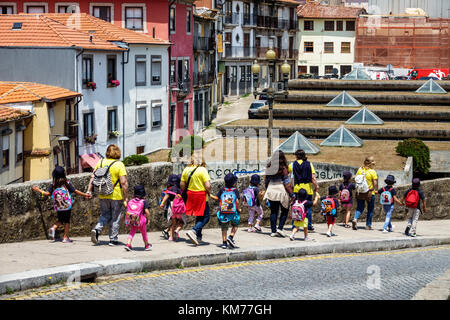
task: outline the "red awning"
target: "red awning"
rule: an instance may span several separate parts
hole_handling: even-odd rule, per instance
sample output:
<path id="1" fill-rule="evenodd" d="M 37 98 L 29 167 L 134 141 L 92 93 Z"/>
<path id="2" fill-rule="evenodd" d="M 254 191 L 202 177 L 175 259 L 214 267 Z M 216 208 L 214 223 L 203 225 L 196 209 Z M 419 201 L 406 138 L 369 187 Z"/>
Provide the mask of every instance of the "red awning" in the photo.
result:
<path id="1" fill-rule="evenodd" d="M 93 153 L 91 154 L 86 154 L 80 155 L 80 160 L 82 168 L 85 169 L 90 167 L 90 168 L 94 169 L 100 158 L 97 154 Z"/>

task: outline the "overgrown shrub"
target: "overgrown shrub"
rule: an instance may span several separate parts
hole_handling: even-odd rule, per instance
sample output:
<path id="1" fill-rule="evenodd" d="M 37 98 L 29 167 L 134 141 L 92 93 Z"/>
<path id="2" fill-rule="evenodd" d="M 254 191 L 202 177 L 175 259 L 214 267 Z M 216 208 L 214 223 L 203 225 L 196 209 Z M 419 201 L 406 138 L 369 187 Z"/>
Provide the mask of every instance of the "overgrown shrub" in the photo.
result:
<path id="1" fill-rule="evenodd" d="M 190 152 L 189 156 L 192 155 L 195 150 L 199 150 L 204 148 L 205 142 L 202 137 L 194 135 L 189 135 L 191 136 L 185 136 L 178 144 L 173 147 L 169 154 L 169 162 L 173 156 L 185 157 L 184 153 L 185 151 L 189 151 Z"/>
<path id="2" fill-rule="evenodd" d="M 124 158 L 123 162 L 125 166 L 136 166 L 141 165 L 147 163 L 149 163 L 149 160 L 147 156 L 143 155 L 131 155 L 129 156 Z"/>
<path id="3" fill-rule="evenodd" d="M 402 156 L 407 157 L 413 156 L 413 169 L 414 173 L 419 174 L 427 174 L 431 166 L 430 161 L 430 154 L 429 147 L 424 144 L 422 140 L 414 138 L 410 138 L 400 142 L 399 142 L 396 148 L 396 152 Z"/>

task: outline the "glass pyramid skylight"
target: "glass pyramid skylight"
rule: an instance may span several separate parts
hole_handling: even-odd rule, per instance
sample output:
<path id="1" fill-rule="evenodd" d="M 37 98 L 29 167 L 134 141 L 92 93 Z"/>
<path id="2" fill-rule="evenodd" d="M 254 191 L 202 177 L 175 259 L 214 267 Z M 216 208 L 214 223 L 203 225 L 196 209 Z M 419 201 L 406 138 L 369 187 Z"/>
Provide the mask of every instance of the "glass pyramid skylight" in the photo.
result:
<path id="1" fill-rule="evenodd" d="M 371 111 L 365 107 L 364 106 L 361 110 L 356 113 L 349 119 L 344 123 L 349 124 L 371 124 L 380 125 L 384 124 L 384 121 L 382 120 L 375 114 Z"/>
<path id="2" fill-rule="evenodd" d="M 343 91 L 343 92 L 331 100 L 326 106 L 335 107 L 360 107 L 361 103 L 345 91 Z"/>
<path id="3" fill-rule="evenodd" d="M 357 136 L 349 130 L 342 126 L 335 131 L 323 141 L 320 145 L 323 146 L 331 146 L 352 147 L 360 147 L 363 145 L 363 141 Z"/>
<path id="4" fill-rule="evenodd" d="M 447 93 L 441 86 L 432 79 L 430 79 L 417 90 L 416 89 L 416 93 Z"/>
<path id="5" fill-rule="evenodd" d="M 364 70 L 360 68 L 356 68 L 349 73 L 342 77 L 342 80 L 371 80 L 371 78 Z"/>
<path id="6" fill-rule="evenodd" d="M 285 153 L 295 153 L 297 150 L 302 149 L 308 154 L 316 154 L 320 152 L 320 148 L 310 141 L 300 133 L 297 130 L 295 133 L 291 135 L 288 139 L 278 146 L 277 150 L 283 151 Z"/>

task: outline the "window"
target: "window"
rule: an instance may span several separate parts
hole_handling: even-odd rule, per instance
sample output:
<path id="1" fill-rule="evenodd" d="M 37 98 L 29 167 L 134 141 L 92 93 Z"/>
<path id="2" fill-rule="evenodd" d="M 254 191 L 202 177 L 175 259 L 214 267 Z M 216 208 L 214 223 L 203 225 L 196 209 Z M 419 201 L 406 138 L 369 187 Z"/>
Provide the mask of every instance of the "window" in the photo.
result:
<path id="1" fill-rule="evenodd" d="M 136 154 L 140 154 L 144 153 L 145 147 L 146 146 L 137 146 L 136 149 Z"/>
<path id="2" fill-rule="evenodd" d="M 319 71 L 319 70 L 318 66 L 310 66 L 310 74 L 318 75 Z"/>
<path id="3" fill-rule="evenodd" d="M 2 169 L 6 169 L 9 168 L 10 157 L 9 154 L 10 143 L 10 139 L 9 135 L 2 135 Z"/>
<path id="4" fill-rule="evenodd" d="M 0 8 L 0 14 L 12 14 L 14 13 L 13 6 L 7 6 L 1 5 Z"/>
<path id="5" fill-rule="evenodd" d="M 187 59 L 185 60 L 184 61 L 184 78 L 185 80 L 189 80 L 190 78 L 189 73 L 190 75 L 189 70 L 189 60 Z"/>
<path id="6" fill-rule="evenodd" d="M 355 31 L 355 21 L 346 21 L 346 31 Z"/>
<path id="7" fill-rule="evenodd" d="M 324 26 L 324 30 L 327 31 L 334 31 L 334 21 L 325 21 Z"/>
<path id="8" fill-rule="evenodd" d="M 336 31 L 343 31 L 343 21 L 336 21 Z"/>
<path id="9" fill-rule="evenodd" d="M 304 42 L 304 50 L 305 54 L 307 52 L 314 52 L 314 43 L 312 42 Z"/>
<path id="10" fill-rule="evenodd" d="M 129 29 L 138 30 L 143 30 L 143 8 L 141 7 L 126 7 L 125 10 L 125 28 Z"/>
<path id="11" fill-rule="evenodd" d="M 54 114 L 54 110 L 53 106 L 49 106 L 48 110 L 49 118 L 49 122 L 50 128 L 53 128 L 55 124 Z"/>
<path id="12" fill-rule="evenodd" d="M 245 82 L 246 67 L 244 66 L 240 66 L 240 82 Z"/>
<path id="13" fill-rule="evenodd" d="M 169 28 L 170 32 L 175 32 L 176 30 L 176 8 L 177 7 L 173 6 L 171 8 L 170 6 L 169 21 Z"/>
<path id="14" fill-rule="evenodd" d="M 334 51 L 334 43 L 332 42 L 324 42 L 324 53 L 333 53 Z"/>
<path id="15" fill-rule="evenodd" d="M 83 56 L 82 61 L 82 83 L 85 88 L 87 84 L 87 83 L 93 81 L 93 56 Z"/>
<path id="16" fill-rule="evenodd" d="M 186 30 L 187 34 L 190 34 L 191 32 L 192 19 L 191 10 L 187 10 L 186 15 Z"/>
<path id="17" fill-rule="evenodd" d="M 350 42 L 341 42 L 341 53 L 351 53 L 351 46 Z"/>
<path id="18" fill-rule="evenodd" d="M 27 9 L 26 12 L 29 13 L 45 13 L 46 11 L 46 10 L 45 6 L 35 6 L 30 5 L 26 7 L 28 8 Z"/>
<path id="19" fill-rule="evenodd" d="M 340 68 L 340 76 L 343 76 L 351 72 L 352 70 L 352 66 L 350 65 L 341 65 Z"/>
<path id="20" fill-rule="evenodd" d="M 151 56 L 151 84 L 154 85 L 161 85 L 161 56 Z"/>
<path id="21" fill-rule="evenodd" d="M 162 105 L 161 103 L 157 103 L 152 105 L 152 128 L 159 128 L 161 127 L 162 119 L 161 115 Z"/>
<path id="22" fill-rule="evenodd" d="M 94 112 L 87 112 L 83 114 L 83 127 L 84 133 L 83 131 L 84 137 L 88 137 L 92 136 L 95 132 L 94 127 Z"/>
<path id="23" fill-rule="evenodd" d="M 170 63 L 170 82 L 171 84 L 175 84 L 176 82 L 176 60 L 171 60 Z"/>
<path id="24" fill-rule="evenodd" d="M 136 126 L 138 131 L 141 130 L 145 130 L 147 126 L 147 105 L 143 103 L 137 103 L 136 118 Z"/>
<path id="25" fill-rule="evenodd" d="M 59 13 L 66 13 L 69 6 L 65 5 L 58 5 L 56 12 Z"/>
<path id="26" fill-rule="evenodd" d="M 109 6 L 94 6 L 92 11 L 93 15 L 93 16 L 108 22 L 111 22 L 111 7 Z"/>
<path id="27" fill-rule="evenodd" d="M 135 65 L 136 71 L 135 69 L 136 74 L 135 79 L 136 77 L 136 86 L 146 86 L 146 56 L 144 55 L 136 55 L 135 60 Z"/>
<path id="28" fill-rule="evenodd" d="M 333 65 L 325 65 L 325 74 L 332 74 L 333 69 Z"/>
<path id="29" fill-rule="evenodd" d="M 117 67 L 117 57 L 114 55 L 108 55 L 107 58 L 107 84 L 108 88 L 112 84 L 111 81 L 116 80 L 117 80 L 117 71 L 116 73 Z"/>
<path id="30" fill-rule="evenodd" d="M 304 21 L 304 30 L 307 31 L 313 31 L 314 29 L 314 21 L 311 21 L 308 20 Z"/>
<path id="31" fill-rule="evenodd" d="M 16 162 L 21 162 L 23 159 L 23 131 L 19 130 L 16 127 Z"/>
<path id="32" fill-rule="evenodd" d="M 107 110 L 107 127 L 108 133 L 110 133 L 114 131 L 118 131 L 117 118 L 117 108 L 115 107 Z"/>
<path id="33" fill-rule="evenodd" d="M 298 74 L 303 74 L 307 73 L 307 66 L 298 66 Z"/>
<path id="34" fill-rule="evenodd" d="M 189 102 L 187 101 L 188 102 L 184 102 L 184 127 L 185 129 L 189 129 Z"/>

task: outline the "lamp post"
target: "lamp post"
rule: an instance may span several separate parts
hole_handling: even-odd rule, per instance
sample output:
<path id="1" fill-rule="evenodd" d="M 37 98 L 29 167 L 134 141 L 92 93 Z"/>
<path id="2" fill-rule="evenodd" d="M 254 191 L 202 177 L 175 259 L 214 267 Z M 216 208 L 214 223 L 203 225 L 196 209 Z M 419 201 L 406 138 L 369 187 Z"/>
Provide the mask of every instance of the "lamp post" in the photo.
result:
<path id="1" fill-rule="evenodd" d="M 281 71 L 283 75 L 283 92 L 275 92 L 272 83 L 274 82 L 275 66 L 276 52 L 270 48 L 266 53 L 266 58 L 269 63 L 269 87 L 267 90 L 267 98 L 269 107 L 268 124 L 268 157 L 271 157 L 272 153 L 272 140 L 273 118 L 273 101 L 276 94 L 283 94 L 286 98 L 288 95 L 288 81 L 291 68 L 285 59 L 284 63 L 281 67 Z M 251 68 L 253 75 L 254 94 L 255 100 L 257 95 L 262 95 L 257 90 L 258 86 L 258 82 L 260 67 L 256 61 Z"/>

